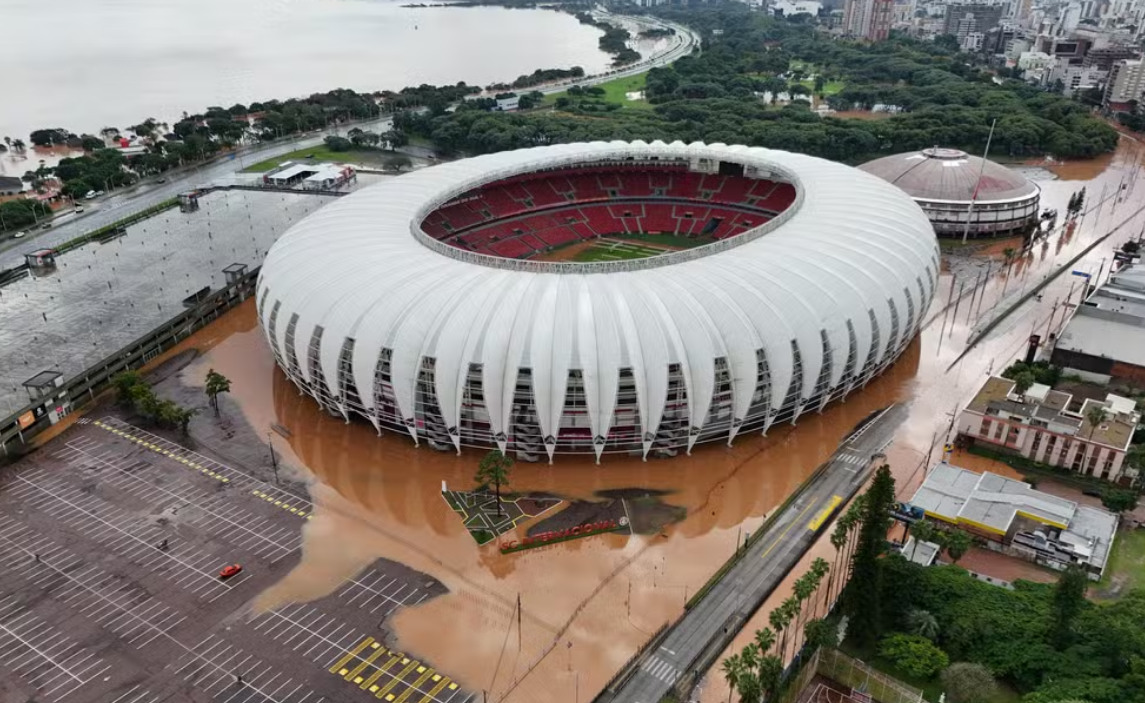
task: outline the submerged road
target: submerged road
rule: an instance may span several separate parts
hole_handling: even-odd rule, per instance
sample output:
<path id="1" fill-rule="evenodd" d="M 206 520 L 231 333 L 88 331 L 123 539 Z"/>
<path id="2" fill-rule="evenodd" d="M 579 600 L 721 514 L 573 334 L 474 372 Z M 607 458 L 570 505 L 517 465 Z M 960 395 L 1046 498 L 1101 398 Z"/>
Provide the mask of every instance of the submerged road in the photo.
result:
<path id="1" fill-rule="evenodd" d="M 717 655 L 785 577 L 831 522 L 831 518 L 863 485 L 871 470 L 873 457 L 889 444 L 896 428 L 907 414 L 905 406 L 897 405 L 884 410 L 848 436 L 820 470 L 744 555 L 708 593 L 705 597 L 671 626 L 655 650 L 650 649 L 628 665 L 632 672 L 612 691 L 603 691 L 596 703 L 658 703 L 682 677 L 704 674 L 710 662 L 698 661 L 711 647 L 718 647 Z"/>

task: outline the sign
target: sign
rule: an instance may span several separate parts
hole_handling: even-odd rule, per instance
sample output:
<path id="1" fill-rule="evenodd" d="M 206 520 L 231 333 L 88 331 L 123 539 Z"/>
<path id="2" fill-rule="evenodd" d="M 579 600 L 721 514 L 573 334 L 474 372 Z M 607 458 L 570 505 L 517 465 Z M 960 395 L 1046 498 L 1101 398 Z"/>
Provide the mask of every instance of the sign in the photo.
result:
<path id="1" fill-rule="evenodd" d="M 1091 274 L 1082 271 L 1074 270 L 1071 271 L 1071 275 L 1083 277 L 1087 279 L 1091 278 Z"/>
<path id="2" fill-rule="evenodd" d="M 18 422 L 20 429 L 25 429 L 35 423 L 36 418 L 33 411 L 27 411 L 18 418 Z"/>
<path id="3" fill-rule="evenodd" d="M 542 532 L 532 537 L 526 537 L 520 541 L 512 540 L 502 542 L 500 546 L 501 553 L 505 554 L 550 544 L 618 530 L 628 526 L 628 518 L 623 516 L 618 519 L 614 519 L 582 524 L 574 527 L 562 530 Z"/>

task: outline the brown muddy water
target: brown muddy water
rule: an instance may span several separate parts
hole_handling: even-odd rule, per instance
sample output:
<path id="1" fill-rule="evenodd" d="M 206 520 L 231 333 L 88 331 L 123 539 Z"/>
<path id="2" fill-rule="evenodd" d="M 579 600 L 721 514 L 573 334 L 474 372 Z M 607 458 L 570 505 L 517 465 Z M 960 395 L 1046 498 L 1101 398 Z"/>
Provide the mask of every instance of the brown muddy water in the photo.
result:
<path id="1" fill-rule="evenodd" d="M 378 557 L 392 558 L 441 580 L 451 592 L 431 602 L 400 611 L 388 626 L 404 649 L 423 657 L 473 691 L 488 691 L 489 699 L 536 703 L 590 699 L 653 631 L 682 612 L 684 602 L 733 551 L 743 531 L 751 531 L 834 450 L 840 439 L 866 415 L 893 402 L 909 403 L 909 413 L 887 452 L 903 497 L 909 497 L 922 478 L 929 451 L 942 443 L 955 410 L 971 397 L 989 372 L 997 372 L 1023 352 L 1030 331 L 1051 325 L 1054 301 L 1065 297 L 1069 275 L 1049 283 L 1042 302 L 1025 304 L 957 363 L 976 324 L 998 302 L 1071 258 L 1112 225 L 1127 219 L 1121 231 L 1136 236 L 1145 218 L 1135 212 L 1145 201 L 1134 177 L 1142 149 L 1127 141 L 1089 181 L 1041 181 L 1046 206 L 1062 210 L 1070 194 L 1085 184 L 1094 210 L 1067 237 L 1055 234 L 1046 250 L 1021 259 L 1021 268 L 991 274 L 972 305 L 946 306 L 962 281 L 945 274 L 926 328 L 895 366 L 861 392 L 819 414 L 801 418 L 797 427 L 775 427 L 767 437 L 740 437 L 735 447 L 703 446 L 690 456 L 654 461 L 609 456 L 599 467 L 577 457 L 562 457 L 553 465 L 515 465 L 511 488 L 591 500 L 599 491 L 635 488 L 667 491 L 664 501 L 687 509 L 687 518 L 652 536 L 602 535 L 505 556 L 492 544 L 478 547 L 440 495 L 442 483 L 468 489 L 480 452 L 439 453 L 396 435 L 377 437 L 371 427 L 326 416 L 276 369 L 249 302 L 183 344 L 200 350 L 203 356 L 181 374 L 186 385 L 197 386 L 210 366 L 234 380 L 232 398 L 260 437 L 276 423 L 287 430 L 290 438 L 274 437 L 277 451 L 305 477 L 311 477 L 316 512 L 305 533 L 303 560 L 292 573 L 259 597 L 261 608 L 323 596 Z M 745 643 L 805 567 L 793 571 L 740 637 Z M 1119 232 L 1075 265 L 1094 269 L 1126 237 Z M 717 673 L 709 672 L 701 700 L 726 700 L 727 687 Z M 1103 183 L 1111 194 L 1124 182 L 1123 196 L 1096 207 Z M 834 560 L 826 539 L 812 549 L 803 564 L 818 556 Z M 517 633 L 514 609 L 519 594 L 523 605 L 523 632 Z"/>

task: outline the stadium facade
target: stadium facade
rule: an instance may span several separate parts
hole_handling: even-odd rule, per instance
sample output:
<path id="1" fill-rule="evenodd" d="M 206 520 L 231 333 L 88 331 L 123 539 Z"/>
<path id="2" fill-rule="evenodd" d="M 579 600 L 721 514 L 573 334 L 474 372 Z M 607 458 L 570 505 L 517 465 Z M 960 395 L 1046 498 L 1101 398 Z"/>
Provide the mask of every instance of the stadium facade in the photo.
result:
<path id="1" fill-rule="evenodd" d="M 867 383 L 895 361 L 918 332 L 939 280 L 939 252 L 933 230 L 922 210 L 896 187 L 849 167 L 804 155 L 742 146 L 611 142 L 538 147 L 462 160 L 403 175 L 342 198 L 295 225 L 273 246 L 261 271 L 257 295 L 258 317 L 278 364 L 292 381 L 335 416 L 365 418 L 379 431 L 397 430 L 437 448 L 496 447 L 530 461 L 562 453 L 672 455 L 705 441 L 726 441 L 813 413 Z M 633 240 L 664 245 L 655 257 L 623 258 L 623 247 Z M 603 255 L 589 262 L 566 253 L 603 245 Z"/>
<path id="2" fill-rule="evenodd" d="M 1027 234 L 1038 221 L 1040 194 L 1038 186 L 1017 171 L 956 149 L 934 147 L 875 159 L 857 167 L 899 187 L 917 202 L 930 220 L 939 237 L 961 237 L 965 234 L 970 238 L 1017 236 Z"/>

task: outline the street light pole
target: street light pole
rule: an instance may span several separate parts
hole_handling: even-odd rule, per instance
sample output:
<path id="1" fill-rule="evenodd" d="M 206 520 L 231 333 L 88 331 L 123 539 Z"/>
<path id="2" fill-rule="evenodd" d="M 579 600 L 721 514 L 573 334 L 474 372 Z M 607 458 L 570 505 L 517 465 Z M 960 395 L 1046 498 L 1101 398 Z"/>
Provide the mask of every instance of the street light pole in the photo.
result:
<path id="1" fill-rule="evenodd" d="M 270 456 L 276 484 L 279 484 L 278 467 L 276 457 L 271 439 L 271 434 L 268 430 L 267 434 L 268 442 L 268 446 L 270 450 Z"/>
<path id="2" fill-rule="evenodd" d="M 984 170 L 985 165 L 997 120 L 996 118 L 992 123 L 987 142 L 983 158 L 975 184 L 971 199 L 968 208 L 967 215 L 967 219 L 962 239 L 962 244 L 965 245 L 967 241 L 972 219 L 973 210 Z"/>

